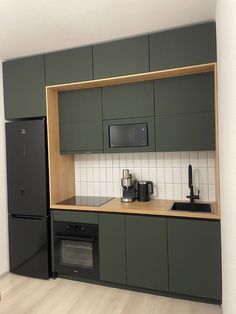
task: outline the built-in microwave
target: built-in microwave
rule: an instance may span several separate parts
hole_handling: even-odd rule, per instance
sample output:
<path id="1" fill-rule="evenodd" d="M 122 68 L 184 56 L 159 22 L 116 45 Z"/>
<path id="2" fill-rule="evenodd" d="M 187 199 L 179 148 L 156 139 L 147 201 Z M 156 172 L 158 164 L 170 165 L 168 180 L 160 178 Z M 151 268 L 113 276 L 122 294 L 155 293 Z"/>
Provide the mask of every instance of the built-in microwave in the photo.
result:
<path id="1" fill-rule="evenodd" d="M 142 118 L 106 120 L 103 122 L 104 132 L 104 144 L 106 152 L 133 151 L 155 151 L 154 123 L 154 119 L 151 117 L 145 117 L 147 118 Z"/>

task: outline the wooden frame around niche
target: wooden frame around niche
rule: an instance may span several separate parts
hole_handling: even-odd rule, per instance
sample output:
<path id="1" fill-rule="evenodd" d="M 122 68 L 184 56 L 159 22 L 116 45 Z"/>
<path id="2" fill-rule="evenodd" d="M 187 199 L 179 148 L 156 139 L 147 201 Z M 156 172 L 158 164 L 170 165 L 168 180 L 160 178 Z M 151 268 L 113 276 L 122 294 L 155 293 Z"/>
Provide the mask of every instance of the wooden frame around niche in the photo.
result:
<path id="1" fill-rule="evenodd" d="M 219 168 L 218 128 L 218 124 L 217 81 L 217 72 L 216 63 L 207 63 L 209 64 L 204 64 L 164 70 L 131 75 L 94 80 L 72 83 L 48 86 L 46 88 L 46 101 L 47 113 L 48 135 L 49 185 L 50 183 L 50 205 L 55 205 L 60 202 L 71 197 L 75 196 L 75 180 L 74 159 L 74 155 L 61 155 L 60 152 L 59 137 L 58 114 L 58 92 L 63 91 L 67 91 L 100 87 L 124 84 L 152 80 L 202 73 L 213 72 L 214 76 L 215 106 L 215 139 L 216 181 L 216 196 L 217 208 L 219 208 L 220 202 L 220 191 Z"/>

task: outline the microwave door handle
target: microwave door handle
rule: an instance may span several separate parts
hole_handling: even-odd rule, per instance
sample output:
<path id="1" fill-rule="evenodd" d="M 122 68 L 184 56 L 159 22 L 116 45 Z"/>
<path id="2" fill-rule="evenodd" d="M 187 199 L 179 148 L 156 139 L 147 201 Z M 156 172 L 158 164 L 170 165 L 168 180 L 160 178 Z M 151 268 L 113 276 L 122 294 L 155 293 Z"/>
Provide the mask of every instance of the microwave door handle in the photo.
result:
<path id="1" fill-rule="evenodd" d="M 73 240 L 77 241 L 90 242 L 95 242 L 97 238 L 95 237 L 83 237 L 77 236 L 75 235 L 71 236 L 61 233 L 55 233 L 55 238 L 60 239 Z"/>

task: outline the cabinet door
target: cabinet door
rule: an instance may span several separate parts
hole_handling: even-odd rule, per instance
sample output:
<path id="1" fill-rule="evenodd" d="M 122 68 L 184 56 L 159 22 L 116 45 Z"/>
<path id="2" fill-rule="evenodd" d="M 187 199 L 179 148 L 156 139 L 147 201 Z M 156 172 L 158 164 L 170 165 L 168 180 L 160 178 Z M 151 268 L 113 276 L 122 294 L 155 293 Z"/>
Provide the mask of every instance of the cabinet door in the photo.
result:
<path id="1" fill-rule="evenodd" d="M 75 90 L 77 91 L 60 92 L 58 97 L 59 103 L 59 121 L 60 143 L 60 147 L 61 153 L 89 152 L 97 151 L 103 151 L 103 142 L 102 119 L 101 88 L 95 88 L 97 89 Z"/>
<path id="2" fill-rule="evenodd" d="M 156 151 L 192 151 L 211 150 L 215 150 L 215 132 L 214 113 L 210 112 L 205 113 L 188 114 L 172 115 L 165 115 L 157 117 L 155 122 L 156 128 Z"/>
<path id="3" fill-rule="evenodd" d="M 182 76 L 171 78 L 156 80 L 154 84 L 155 90 L 155 114 L 158 116 L 162 115 L 175 114 L 197 113 L 204 112 L 214 112 L 214 77 L 213 73 L 202 73 L 200 74 Z"/>
<path id="4" fill-rule="evenodd" d="M 127 260 L 127 284 L 129 285 L 157 290 L 168 291 L 168 275 L 167 252 L 167 241 L 166 218 L 162 217 L 139 216 L 131 215 L 126 217 L 126 238 Z"/>
<path id="5" fill-rule="evenodd" d="M 126 265 L 125 242 L 125 216 L 117 214 L 107 214 L 99 214 L 99 240 L 100 262 L 100 279 L 104 281 L 117 283 L 126 284 Z"/>
<path id="6" fill-rule="evenodd" d="M 214 78 L 212 73 L 201 73 L 203 74 L 190 75 L 165 79 L 155 81 L 155 99 L 156 131 L 156 147 L 157 151 L 174 151 L 211 150 L 215 150 L 215 128 L 214 105 Z"/>
<path id="7" fill-rule="evenodd" d="M 145 72 L 149 72 L 149 57 L 148 40 L 148 36 L 142 36 L 138 37 L 132 38 L 110 42 L 103 44 L 97 45 L 93 47 L 94 73 L 94 78 L 96 79 L 109 77 L 120 76 L 137 73 Z"/>
<path id="8" fill-rule="evenodd" d="M 113 119 L 128 118 L 139 117 L 154 116 L 154 105 L 153 84 L 152 80 L 147 82 L 143 82 L 132 84 L 128 84 L 106 87 L 102 89 L 103 105 L 103 119 Z"/>
<path id="9" fill-rule="evenodd" d="M 169 286 L 170 292 L 211 299 L 221 300 L 221 267 L 220 244 L 220 223 L 217 221 L 209 221 L 185 219 L 169 218 L 168 221 L 168 230 L 169 282 Z"/>
<path id="10" fill-rule="evenodd" d="M 94 79 L 93 78 L 92 61 L 92 47 L 85 47 L 81 48 L 73 49 L 51 53 L 45 55 L 45 65 L 46 81 L 46 85 L 50 85 L 75 82 L 90 80 Z"/>
<path id="11" fill-rule="evenodd" d="M 3 62 L 3 72 L 4 94 L 5 114 L 5 118 L 8 120 L 19 118 L 41 117 L 46 115 L 45 98 L 45 88 L 44 65 L 44 56 L 35 56 L 33 57 L 25 58 Z"/>
<path id="12" fill-rule="evenodd" d="M 174 68 L 207 63 L 214 62 L 216 61 L 216 31 L 215 22 L 209 22 L 211 23 L 206 23 L 160 32 L 150 35 L 150 71 L 161 70 L 170 68 Z"/>

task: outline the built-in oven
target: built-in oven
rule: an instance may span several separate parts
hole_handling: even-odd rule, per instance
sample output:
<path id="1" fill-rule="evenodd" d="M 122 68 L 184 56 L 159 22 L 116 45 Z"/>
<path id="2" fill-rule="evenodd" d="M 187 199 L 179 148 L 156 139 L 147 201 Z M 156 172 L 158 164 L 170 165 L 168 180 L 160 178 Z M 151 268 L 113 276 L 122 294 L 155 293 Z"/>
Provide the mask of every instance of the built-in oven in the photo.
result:
<path id="1" fill-rule="evenodd" d="M 55 276 L 66 275 L 77 277 L 93 279 L 99 279 L 99 252 L 98 229 L 98 224 L 89 224 L 55 221 L 53 226 L 54 238 L 54 266 Z"/>

